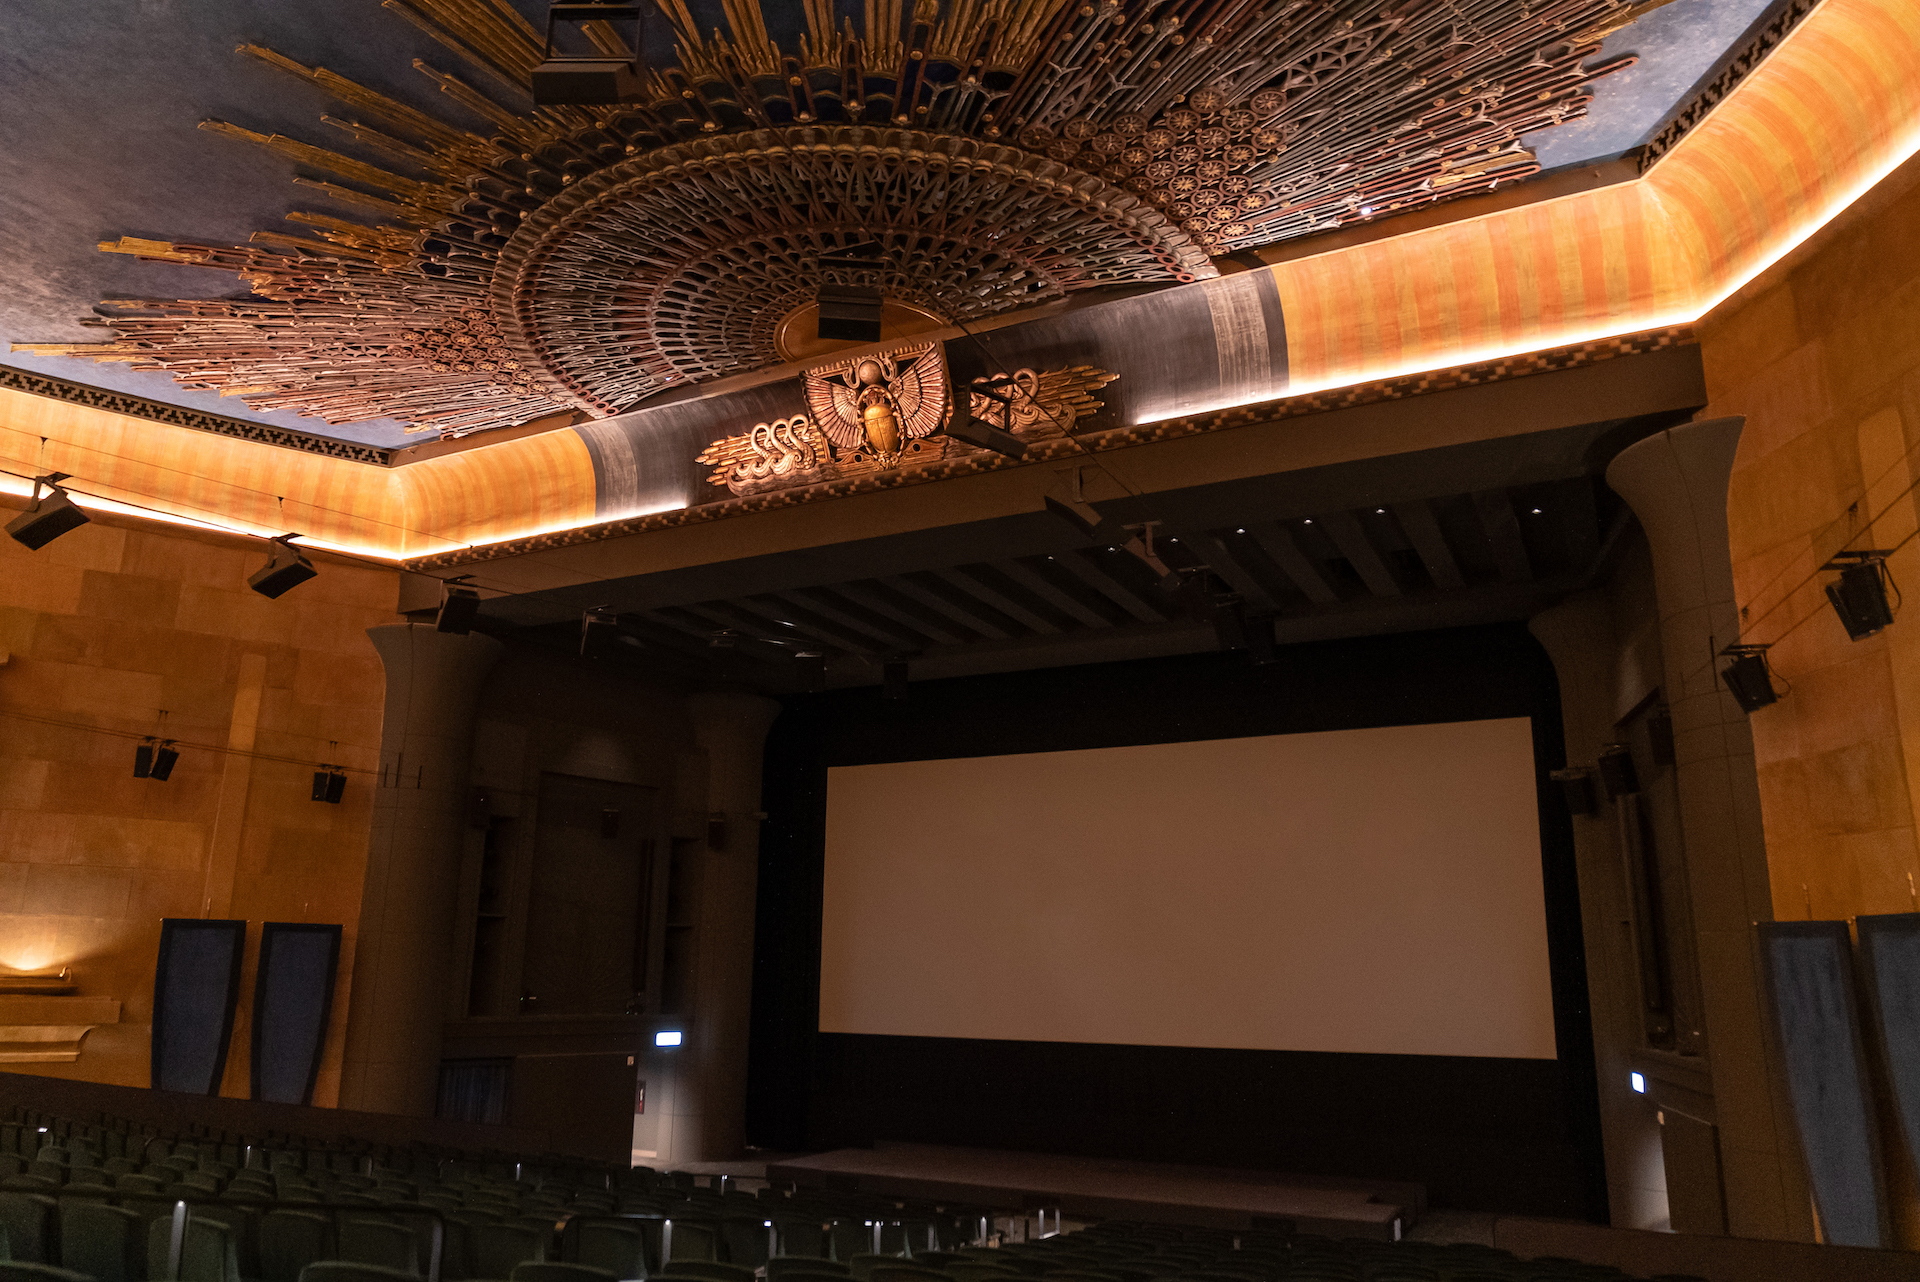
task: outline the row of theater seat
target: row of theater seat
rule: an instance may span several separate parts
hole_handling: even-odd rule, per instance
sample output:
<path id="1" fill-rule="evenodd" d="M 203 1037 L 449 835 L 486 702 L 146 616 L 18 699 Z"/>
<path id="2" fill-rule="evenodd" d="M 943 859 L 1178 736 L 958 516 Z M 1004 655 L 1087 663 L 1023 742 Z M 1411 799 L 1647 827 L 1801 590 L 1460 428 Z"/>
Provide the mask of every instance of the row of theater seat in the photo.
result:
<path id="1" fill-rule="evenodd" d="M 87 1123 L 26 1113 L 0 1125 L 1 1282 L 622 1282 L 1081 1282 L 1620 1282 L 1620 1271 L 1558 1260 L 1523 1261 L 1491 1248 L 1331 1240 L 1273 1230 L 1255 1233 L 1111 1221 L 1030 1243 L 983 1243 L 990 1209 L 798 1189 L 702 1187 L 688 1174 L 511 1155 L 304 1141 L 292 1136 L 156 1135 L 112 1118 Z"/>

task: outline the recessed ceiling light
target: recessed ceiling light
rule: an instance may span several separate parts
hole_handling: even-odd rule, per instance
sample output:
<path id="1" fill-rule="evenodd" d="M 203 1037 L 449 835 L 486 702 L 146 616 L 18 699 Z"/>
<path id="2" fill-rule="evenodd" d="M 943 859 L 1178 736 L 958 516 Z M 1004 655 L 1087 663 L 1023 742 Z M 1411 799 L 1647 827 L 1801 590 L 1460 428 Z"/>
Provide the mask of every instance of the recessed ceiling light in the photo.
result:
<path id="1" fill-rule="evenodd" d="M 1531 514 L 1538 515 L 1542 514 L 1542 509 L 1536 507 L 1531 510 Z"/>
<path id="2" fill-rule="evenodd" d="M 1308 525 L 1312 525 L 1314 522 L 1309 518 L 1304 520 L 1303 524 Z"/>

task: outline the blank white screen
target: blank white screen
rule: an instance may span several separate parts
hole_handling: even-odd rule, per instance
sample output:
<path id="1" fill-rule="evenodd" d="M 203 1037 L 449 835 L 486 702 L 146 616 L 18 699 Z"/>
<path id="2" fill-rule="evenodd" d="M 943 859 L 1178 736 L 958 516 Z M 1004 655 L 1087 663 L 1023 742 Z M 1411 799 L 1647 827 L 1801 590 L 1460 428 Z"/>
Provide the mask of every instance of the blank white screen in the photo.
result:
<path id="1" fill-rule="evenodd" d="M 819 1028 L 822 1032 L 1280 1050 L 1555 1058 L 1530 720 L 1513 718 L 1103 749 L 841 767 L 829 769 Z"/>

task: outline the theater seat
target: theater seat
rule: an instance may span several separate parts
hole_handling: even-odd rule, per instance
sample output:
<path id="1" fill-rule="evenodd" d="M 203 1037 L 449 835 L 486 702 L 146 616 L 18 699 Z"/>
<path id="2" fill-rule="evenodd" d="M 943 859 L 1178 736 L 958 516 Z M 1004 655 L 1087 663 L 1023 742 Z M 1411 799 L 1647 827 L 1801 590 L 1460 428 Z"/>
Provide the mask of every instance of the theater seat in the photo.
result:
<path id="1" fill-rule="evenodd" d="M 30 1261 L 0 1261 L 0 1282 L 96 1282 L 90 1275 L 71 1270 Z"/>
<path id="2" fill-rule="evenodd" d="M 419 1271 L 419 1255 L 417 1239 L 412 1229 L 402 1225 L 359 1217 L 350 1217 L 342 1220 L 337 1231 L 337 1258 L 342 1261 L 373 1265 L 416 1276 Z"/>
<path id="3" fill-rule="evenodd" d="M 306 1266 L 301 1272 L 298 1282 L 416 1282 L 415 1275 L 406 1272 L 373 1265 L 342 1261 L 317 1261 Z"/>
<path id="4" fill-rule="evenodd" d="M 540 1262 L 528 1261 L 515 1266 L 511 1274 L 511 1282 L 621 1282 L 617 1274 L 607 1270 L 579 1264 L 560 1262 Z"/>
<path id="5" fill-rule="evenodd" d="M 798 1282 L 802 1279 L 834 1277 L 845 1278 L 850 1276 L 850 1270 L 846 1265 L 806 1255 L 794 1255 L 789 1253 L 770 1258 L 766 1263 L 767 1282 Z M 783 1245 L 787 1237 L 783 1232 Z"/>
<path id="6" fill-rule="evenodd" d="M 324 1214 L 278 1208 L 263 1216 L 260 1225 L 260 1253 L 263 1282 L 298 1282 L 306 1266 L 314 1262 L 330 1259 L 334 1253 L 332 1221 Z"/>
<path id="7" fill-rule="evenodd" d="M 655 1277 L 654 1282 L 671 1282 L 676 1279 L 686 1282 L 755 1282 L 755 1270 L 742 1266 L 706 1260 L 675 1260 Z"/>
<path id="8" fill-rule="evenodd" d="M 144 1274 L 143 1260 L 145 1249 L 142 1219 L 132 1212 L 90 1201 L 64 1203 L 59 1209 L 61 1266 L 93 1276 L 99 1282 L 137 1282 Z"/>

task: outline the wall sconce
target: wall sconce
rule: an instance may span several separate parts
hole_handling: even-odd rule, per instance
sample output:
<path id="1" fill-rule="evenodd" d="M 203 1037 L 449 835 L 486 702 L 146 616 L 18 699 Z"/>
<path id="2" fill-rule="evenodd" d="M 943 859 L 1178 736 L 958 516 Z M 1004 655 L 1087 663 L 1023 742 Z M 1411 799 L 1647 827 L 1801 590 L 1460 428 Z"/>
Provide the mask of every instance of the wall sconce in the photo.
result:
<path id="1" fill-rule="evenodd" d="M 71 993 L 77 985 L 71 974 L 71 968 L 63 966 L 56 971 L 50 969 L 34 971 L 0 971 L 0 995 L 62 995 Z"/>

